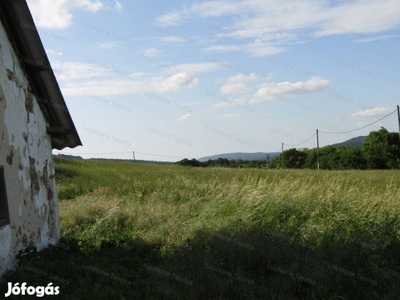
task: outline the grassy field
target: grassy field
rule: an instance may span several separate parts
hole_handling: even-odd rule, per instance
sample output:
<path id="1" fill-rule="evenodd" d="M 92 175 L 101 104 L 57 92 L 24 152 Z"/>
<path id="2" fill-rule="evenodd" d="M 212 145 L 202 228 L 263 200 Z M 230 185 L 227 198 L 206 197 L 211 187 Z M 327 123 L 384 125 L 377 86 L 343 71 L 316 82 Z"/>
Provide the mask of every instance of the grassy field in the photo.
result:
<path id="1" fill-rule="evenodd" d="M 56 178 L 60 201 L 62 239 L 56 247 L 21 257 L 18 269 L 4 277 L 3 281 L 26 281 L 30 286 L 45 285 L 51 281 L 60 287 L 60 298 L 67 299 L 400 299 L 400 171 L 330 171 L 198 168 L 56 159 Z M 0 293 L 4 293 L 6 284 L 2 284 Z"/>

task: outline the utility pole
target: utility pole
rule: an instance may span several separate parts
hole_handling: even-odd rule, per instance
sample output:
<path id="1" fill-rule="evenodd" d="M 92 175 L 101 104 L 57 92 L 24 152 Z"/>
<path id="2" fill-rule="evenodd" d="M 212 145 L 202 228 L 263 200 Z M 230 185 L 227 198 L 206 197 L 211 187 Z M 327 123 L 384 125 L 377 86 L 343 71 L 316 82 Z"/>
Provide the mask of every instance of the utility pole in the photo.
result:
<path id="1" fill-rule="evenodd" d="M 282 150 L 281 157 L 282 161 L 281 159 L 282 168 L 283 170 L 284 166 L 283 154 L 284 148 L 284 144 L 282 141 Z"/>
<path id="2" fill-rule="evenodd" d="M 319 140 L 318 129 L 316 129 L 317 145 L 317 168 L 319 171 L 320 167 L 320 163 L 319 150 Z"/>
<path id="3" fill-rule="evenodd" d="M 397 107 L 398 118 L 399 130 L 399 139 L 400 137 L 400 108 L 398 104 Z"/>
<path id="4" fill-rule="evenodd" d="M 133 150 L 133 161 L 135 164 L 135 152 Z"/>

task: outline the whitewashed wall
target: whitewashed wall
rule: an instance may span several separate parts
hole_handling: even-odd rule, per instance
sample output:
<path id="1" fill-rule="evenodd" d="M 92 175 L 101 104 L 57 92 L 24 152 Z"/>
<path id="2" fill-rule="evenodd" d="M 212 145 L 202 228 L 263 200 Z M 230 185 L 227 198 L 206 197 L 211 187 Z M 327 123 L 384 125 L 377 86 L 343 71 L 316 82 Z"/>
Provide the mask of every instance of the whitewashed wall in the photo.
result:
<path id="1" fill-rule="evenodd" d="M 58 241 L 60 235 L 58 202 L 54 178 L 54 167 L 52 159 L 51 139 L 46 133 L 46 122 L 43 114 L 31 90 L 24 72 L 21 66 L 20 59 L 15 53 L 2 24 L 0 24 L 0 165 L 4 165 L 4 169 L 10 218 L 10 225 L 0 227 L 0 274 L 15 264 L 15 257 L 18 252 L 28 247 L 35 247 L 39 250 Z"/>

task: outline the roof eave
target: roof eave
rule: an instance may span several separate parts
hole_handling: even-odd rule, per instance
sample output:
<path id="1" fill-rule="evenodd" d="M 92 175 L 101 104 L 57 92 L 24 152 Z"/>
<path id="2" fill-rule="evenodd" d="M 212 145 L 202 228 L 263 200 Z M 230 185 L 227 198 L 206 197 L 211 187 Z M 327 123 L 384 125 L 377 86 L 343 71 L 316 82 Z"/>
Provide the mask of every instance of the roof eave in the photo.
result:
<path id="1" fill-rule="evenodd" d="M 21 62 L 24 66 L 35 97 L 43 112 L 50 128 L 58 128 L 58 130 L 48 130 L 48 134 L 51 136 L 52 148 L 61 150 L 66 147 L 73 148 L 82 145 L 82 144 L 63 97 L 61 91 L 34 23 L 32 16 L 25 0 L 4 0 L 0 1 L 1 19 L 9 34 L 9 37 L 21 58 L 26 57 Z"/>

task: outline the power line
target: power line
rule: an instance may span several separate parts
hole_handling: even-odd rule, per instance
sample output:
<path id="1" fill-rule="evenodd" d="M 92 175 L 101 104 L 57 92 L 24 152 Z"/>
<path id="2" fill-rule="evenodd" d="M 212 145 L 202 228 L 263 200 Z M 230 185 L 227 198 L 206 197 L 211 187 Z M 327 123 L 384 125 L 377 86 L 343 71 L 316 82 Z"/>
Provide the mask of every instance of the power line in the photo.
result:
<path id="1" fill-rule="evenodd" d="M 319 171 L 319 141 L 318 134 L 319 132 L 329 134 L 344 134 L 357 131 L 372 125 L 388 117 L 397 111 L 398 115 L 399 129 L 399 136 L 400 134 L 400 107 L 398 104 L 396 109 L 383 117 L 371 123 L 359 128 L 353 130 L 337 132 L 329 132 L 321 131 L 317 129 L 315 134 L 314 134 L 308 139 L 299 144 L 293 145 L 285 145 L 291 147 L 296 147 L 301 145 L 307 142 L 315 136 L 317 136 L 317 158 L 318 156 L 317 163 L 317 167 Z M 282 143 L 281 153 L 282 159 L 282 168 L 283 166 L 283 153 L 284 143 Z"/>
<path id="2" fill-rule="evenodd" d="M 331 134 L 343 134 L 352 132 L 357 131 L 372 125 L 386 118 L 391 115 L 398 110 L 396 109 L 387 115 L 378 120 L 371 123 L 360 128 L 352 130 L 339 132 L 327 132 L 319 130 L 320 133 Z"/>
<path id="3" fill-rule="evenodd" d="M 174 158 L 183 159 L 183 157 L 178 157 L 165 155 L 161 155 L 146 153 L 136 152 L 135 150 L 135 153 L 139 153 L 140 154 L 152 156 L 165 157 Z"/>
<path id="4" fill-rule="evenodd" d="M 114 154 L 125 154 L 129 153 L 129 154 L 132 152 L 118 152 L 114 153 L 61 153 L 59 154 L 73 155 L 77 154 L 82 155 L 86 155 L 84 154 L 89 155 L 97 154 L 101 155 Z"/>
<path id="5" fill-rule="evenodd" d="M 311 137 L 299 144 L 293 145 L 285 144 L 285 146 L 294 147 L 300 146 L 301 145 L 307 142 L 313 138 L 316 134 L 316 133 L 311 136 Z"/>
<path id="6" fill-rule="evenodd" d="M 320 133 L 331 134 L 343 134 L 352 132 L 357 131 L 372 125 L 388 117 L 394 113 L 399 110 L 396 109 L 387 115 L 371 123 L 360 128 L 354 129 L 354 130 L 338 132 L 331 132 L 321 131 L 319 130 Z M 109 152 L 105 153 L 60 153 L 58 154 L 75 155 L 107 155 L 126 154 L 130 154 L 133 152 Z M 170 156 L 166 155 L 161 155 L 148 153 L 138 152 L 135 151 L 134 154 L 136 153 L 144 155 L 159 157 L 166 157 L 170 158 L 183 159 L 183 157 Z M 318 134 L 314 133 L 311 137 L 304 141 L 298 144 L 293 145 L 287 144 L 282 143 L 282 148 L 281 148 L 276 152 L 281 152 L 283 148 L 283 145 L 291 147 L 296 147 L 301 145 L 309 141 L 315 136 Z M 400 120 L 399 122 L 399 127 L 400 125 Z"/>

